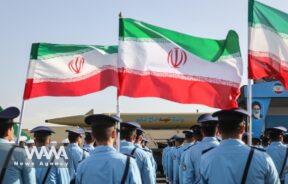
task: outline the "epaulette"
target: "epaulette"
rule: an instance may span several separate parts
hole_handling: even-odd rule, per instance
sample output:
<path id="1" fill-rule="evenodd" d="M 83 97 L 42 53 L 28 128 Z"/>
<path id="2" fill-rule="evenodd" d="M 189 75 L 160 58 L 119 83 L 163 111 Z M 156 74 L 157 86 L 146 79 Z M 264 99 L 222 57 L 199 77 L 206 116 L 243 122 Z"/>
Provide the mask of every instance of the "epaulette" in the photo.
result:
<path id="1" fill-rule="evenodd" d="M 185 151 L 189 149 L 196 144 L 193 144 L 184 149 L 184 151 Z"/>
<path id="2" fill-rule="evenodd" d="M 267 152 L 266 151 L 265 149 L 253 146 L 250 146 L 250 147 L 263 152 Z"/>
<path id="3" fill-rule="evenodd" d="M 88 153 L 90 152 L 86 149 L 84 148 L 83 148 L 82 149 L 82 150 Z"/>
<path id="4" fill-rule="evenodd" d="M 152 153 L 152 151 L 151 150 L 143 149 L 143 150 L 147 152 Z"/>
<path id="5" fill-rule="evenodd" d="M 135 159 L 136 157 L 132 155 L 124 153 L 121 153 L 127 156 Z"/>
<path id="6" fill-rule="evenodd" d="M 202 155 L 206 153 L 215 148 L 216 147 L 211 147 L 202 151 Z"/>

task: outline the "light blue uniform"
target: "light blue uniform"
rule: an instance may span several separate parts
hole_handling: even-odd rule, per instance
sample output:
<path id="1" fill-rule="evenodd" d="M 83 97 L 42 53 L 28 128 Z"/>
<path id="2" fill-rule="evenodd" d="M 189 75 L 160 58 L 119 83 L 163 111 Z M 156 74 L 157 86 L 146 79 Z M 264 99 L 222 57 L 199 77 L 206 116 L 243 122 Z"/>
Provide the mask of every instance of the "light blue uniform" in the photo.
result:
<path id="1" fill-rule="evenodd" d="M 188 150 L 187 151 L 184 158 L 184 162 L 182 166 L 181 167 L 183 175 L 182 174 L 183 178 L 182 183 L 185 184 L 190 184 L 199 183 L 201 178 L 200 173 L 200 161 L 202 154 L 203 151 L 208 151 L 208 149 L 214 148 L 218 146 L 219 144 L 218 140 L 214 137 L 204 137 L 203 140 L 194 146 L 190 147 L 192 148 Z"/>
<path id="2" fill-rule="evenodd" d="M 168 146 L 164 148 L 162 152 L 162 164 L 164 175 L 167 176 L 167 161 L 166 163 L 167 159 L 167 152 L 169 151 L 170 147 Z"/>
<path id="3" fill-rule="evenodd" d="M 175 159 L 174 151 L 178 149 L 175 147 L 171 147 L 169 150 L 169 152 L 167 152 L 167 175 L 168 181 L 172 183 L 173 181 L 173 159 Z"/>
<path id="4" fill-rule="evenodd" d="M 56 159 L 54 156 L 54 161 L 53 163 L 58 165 L 59 166 L 53 165 L 50 166 L 50 170 L 47 176 L 45 184 L 66 184 L 70 182 L 70 178 L 69 171 L 67 167 L 67 164 L 64 159 L 60 158 L 61 159 Z M 33 158 L 33 160 L 32 158 L 35 167 L 36 173 L 37 184 L 42 184 L 44 181 L 45 176 L 48 171 L 49 165 L 48 167 L 49 162 L 51 165 L 51 160 L 46 158 L 45 156 L 42 156 L 40 160 L 39 161 L 34 153 Z M 38 149 L 38 153 L 40 151 L 40 147 L 36 149 Z"/>
<path id="5" fill-rule="evenodd" d="M 154 178 L 155 182 L 156 180 L 156 174 L 157 166 L 153 156 L 152 151 L 148 148 L 146 146 L 146 149 L 144 148 L 139 144 L 135 144 L 136 147 L 145 151 L 147 155 L 148 155 L 151 162 L 152 166 L 154 170 L 153 172 Z"/>
<path id="6" fill-rule="evenodd" d="M 184 160 L 186 153 L 187 155 L 188 150 L 189 150 L 195 145 L 196 145 L 197 142 L 193 143 L 191 143 L 191 145 L 185 148 L 182 153 L 180 159 L 179 174 L 179 183 L 182 184 L 183 182 L 183 171 L 182 169 L 185 164 L 184 165 Z"/>
<path id="7" fill-rule="evenodd" d="M 286 152 L 287 146 L 283 144 L 283 143 L 279 141 L 280 142 L 273 142 L 268 146 L 266 150 L 267 154 L 269 154 L 273 161 L 279 174 L 280 174 L 282 167 L 284 163 L 284 160 Z M 280 179 L 283 180 L 284 180 L 286 175 L 287 175 L 288 171 L 288 162 L 286 162 L 286 164 L 284 168 L 283 173 Z M 287 180 L 286 182 L 288 182 Z"/>
<path id="8" fill-rule="evenodd" d="M 24 149 L 19 147 L 18 147 L 16 148 L 15 148 L 12 154 L 11 159 L 7 167 L 8 167 L 5 174 L 3 181 L 3 184 L 35 184 L 36 182 L 35 170 L 33 167 L 25 165 L 25 163 L 31 163 L 28 159 Z M 1 171 L 3 166 L 8 153 L 13 144 L 9 143 L 9 141 L 5 139 L 0 139 L 0 157 L 1 157 L 0 161 Z M 22 163 L 24 165 L 19 165 Z M 15 163 L 17 162 L 18 164 Z"/>
<path id="9" fill-rule="evenodd" d="M 107 184 L 120 184 L 122 177 L 124 173 L 126 164 L 127 156 L 120 153 L 116 151 L 113 147 L 107 146 L 97 146 L 91 153 L 89 157 L 79 164 L 76 177 L 76 183 L 81 184 L 92 184 L 96 183 Z M 141 178 L 139 170 L 135 159 L 131 158 L 128 173 L 125 184 L 141 184 Z"/>
<path id="10" fill-rule="evenodd" d="M 185 149 L 191 145 L 193 144 L 191 143 L 184 143 L 184 144 L 180 146 L 174 151 L 173 168 L 173 182 L 174 184 L 178 184 L 179 182 L 179 170 L 181 159 L 181 155 L 184 151 Z"/>
<path id="11" fill-rule="evenodd" d="M 227 139 L 221 141 L 219 146 L 208 152 L 202 155 L 200 164 L 201 182 L 204 184 L 208 183 L 235 184 L 240 184 L 241 182 L 244 170 L 248 157 L 251 148 L 245 145 L 241 140 L 237 139 Z M 246 181 L 247 184 L 278 184 L 280 183 L 277 171 L 273 162 L 269 155 L 264 152 L 259 151 L 255 149 L 255 150 L 248 173 Z"/>
<path id="12" fill-rule="evenodd" d="M 95 147 L 93 145 L 87 144 L 85 143 L 83 146 L 84 151 L 85 150 L 89 153 L 93 151 Z"/>
<path id="13" fill-rule="evenodd" d="M 77 168 L 79 163 L 86 158 L 88 154 L 82 148 L 81 149 L 77 143 L 70 143 L 66 148 L 66 153 L 69 159 L 68 160 L 68 167 L 71 180 L 75 178 Z"/>
<path id="14" fill-rule="evenodd" d="M 154 176 L 154 170 L 151 161 L 149 157 L 145 151 L 139 148 L 137 148 L 132 156 L 134 156 L 136 160 L 141 176 L 142 183 L 147 184 L 156 183 Z M 131 155 L 132 150 L 135 148 L 135 145 L 130 142 L 123 140 L 122 139 L 120 146 L 120 152 L 124 154 Z"/>

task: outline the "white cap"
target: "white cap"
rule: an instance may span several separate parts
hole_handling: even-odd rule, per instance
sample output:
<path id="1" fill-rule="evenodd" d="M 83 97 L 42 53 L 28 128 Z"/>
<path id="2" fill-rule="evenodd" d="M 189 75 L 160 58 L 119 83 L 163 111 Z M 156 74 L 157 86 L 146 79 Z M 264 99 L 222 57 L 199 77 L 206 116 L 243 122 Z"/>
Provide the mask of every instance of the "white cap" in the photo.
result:
<path id="1" fill-rule="evenodd" d="M 64 144 L 69 144 L 69 142 L 68 138 L 64 139 L 63 139 L 61 143 Z"/>
<path id="2" fill-rule="evenodd" d="M 51 144 L 57 144 L 57 141 L 51 141 Z"/>
<path id="3" fill-rule="evenodd" d="M 33 139 L 29 139 L 29 140 L 25 142 L 28 144 L 34 144 L 35 143 Z"/>
<path id="4" fill-rule="evenodd" d="M 20 136 L 20 141 L 21 141 L 25 142 L 27 139 L 27 137 L 25 136 Z"/>

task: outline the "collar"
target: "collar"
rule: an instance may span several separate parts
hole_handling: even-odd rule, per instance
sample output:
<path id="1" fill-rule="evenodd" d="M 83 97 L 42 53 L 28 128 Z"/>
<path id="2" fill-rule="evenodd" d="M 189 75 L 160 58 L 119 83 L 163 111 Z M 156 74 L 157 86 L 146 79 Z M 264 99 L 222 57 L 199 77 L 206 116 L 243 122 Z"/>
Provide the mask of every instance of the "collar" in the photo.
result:
<path id="1" fill-rule="evenodd" d="M 102 145 L 100 146 L 96 146 L 94 150 L 92 152 L 93 154 L 103 152 L 116 151 L 116 149 L 115 148 L 111 146 L 106 146 Z"/>
<path id="2" fill-rule="evenodd" d="M 204 137 L 202 141 L 200 142 L 212 142 L 217 141 L 218 142 L 217 138 L 215 137 Z"/>
<path id="3" fill-rule="evenodd" d="M 6 139 L 0 138 L 0 143 L 11 143 Z"/>
<path id="4" fill-rule="evenodd" d="M 273 143 L 272 141 L 270 145 L 273 146 L 283 145 L 284 144 L 280 141 L 274 141 Z"/>
<path id="5" fill-rule="evenodd" d="M 129 142 L 125 140 L 121 140 L 121 144 L 120 142 L 121 146 L 136 146 L 131 142 Z"/>
<path id="6" fill-rule="evenodd" d="M 137 143 L 133 145 L 137 146 L 135 147 L 141 148 L 143 147 L 139 144 Z"/>
<path id="7" fill-rule="evenodd" d="M 220 145 L 245 145 L 245 144 L 242 140 L 238 139 L 224 139 L 226 140 L 222 140 L 220 143 Z"/>

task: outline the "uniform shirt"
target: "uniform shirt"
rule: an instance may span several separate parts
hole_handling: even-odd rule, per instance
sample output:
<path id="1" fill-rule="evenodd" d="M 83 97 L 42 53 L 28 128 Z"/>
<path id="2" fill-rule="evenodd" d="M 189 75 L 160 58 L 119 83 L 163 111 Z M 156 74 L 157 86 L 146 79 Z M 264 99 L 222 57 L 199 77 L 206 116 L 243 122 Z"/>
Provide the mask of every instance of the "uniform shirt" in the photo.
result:
<path id="1" fill-rule="evenodd" d="M 91 153 L 89 157 L 79 164 L 76 177 L 76 183 L 81 184 L 92 184 L 96 183 L 103 184 L 120 184 L 122 177 L 124 173 L 126 164 L 127 156 L 120 153 L 116 151 L 113 147 L 107 146 L 97 146 Z M 131 158 L 128 173 L 125 184 L 141 184 L 141 179 L 139 170 L 135 159 Z"/>
<path id="2" fill-rule="evenodd" d="M 94 146 L 90 144 L 86 144 L 86 142 L 83 146 L 83 149 L 87 151 L 89 153 L 94 150 Z"/>
<path id="3" fill-rule="evenodd" d="M 167 162 L 166 164 L 167 156 L 167 152 L 169 151 L 170 147 L 168 146 L 164 148 L 162 152 L 162 164 L 164 175 L 167 176 Z"/>
<path id="4" fill-rule="evenodd" d="M 183 173 L 182 177 L 183 175 L 182 183 L 187 184 L 199 183 L 201 177 L 200 176 L 200 160 L 202 155 L 202 151 L 204 151 L 211 148 L 214 148 L 220 144 L 216 138 L 217 137 L 204 137 L 203 140 L 194 146 L 191 147 L 191 149 L 189 149 L 185 155 L 184 162 L 182 166 L 180 167 Z"/>
<path id="5" fill-rule="evenodd" d="M 77 143 L 70 143 L 66 148 L 66 153 L 69 159 L 68 160 L 68 167 L 71 181 L 73 179 L 74 179 L 78 165 L 79 163 L 87 157 L 87 153 L 82 149 L 81 149 Z"/>
<path id="6" fill-rule="evenodd" d="M 60 157 L 58 160 L 55 156 L 54 159 L 53 165 L 50 166 L 50 170 L 47 176 L 45 184 L 65 184 L 70 182 L 70 178 L 69 171 L 67 167 L 67 162 L 62 158 Z M 44 181 L 45 176 L 48 171 L 49 165 L 52 159 L 52 157 L 49 159 L 48 159 L 44 156 L 41 157 L 41 159 L 38 159 L 36 155 L 33 155 L 32 161 L 33 161 L 36 172 L 36 176 L 37 184 L 42 184 Z M 40 152 L 41 147 L 37 147 L 38 153 Z M 44 147 L 41 149 L 46 148 L 46 149 L 48 148 Z M 46 151 L 49 153 L 49 150 Z M 57 163 L 57 167 L 56 165 Z"/>
<path id="7" fill-rule="evenodd" d="M 11 156 L 11 160 L 10 160 L 8 165 L 7 166 L 6 172 L 3 180 L 3 184 L 34 184 L 36 183 L 35 170 L 34 168 L 25 164 L 26 163 L 32 163 L 28 159 L 25 150 L 22 148 L 19 147 L 15 148 Z M 0 163 L 1 171 L 5 161 L 5 159 L 9 151 L 13 145 L 8 140 L 0 138 L 0 158 L 1 156 Z"/>
<path id="8" fill-rule="evenodd" d="M 145 151 L 147 155 L 148 155 L 151 162 L 152 166 L 154 170 L 153 172 L 154 178 L 155 182 L 156 181 L 156 177 L 157 165 L 154 159 L 152 152 L 152 150 L 150 150 L 150 149 L 146 147 L 146 149 L 144 148 L 139 144 L 135 144 L 136 147 Z"/>
<path id="9" fill-rule="evenodd" d="M 269 154 L 273 161 L 279 174 L 280 174 L 282 167 L 283 166 L 286 152 L 287 146 L 282 143 L 280 141 L 278 142 L 273 142 L 268 146 L 266 150 L 267 154 Z M 286 164 L 284 168 L 283 173 L 281 177 L 281 180 L 284 180 L 285 176 L 286 174 L 287 176 L 288 168 L 288 162 L 286 162 Z"/>
<path id="10" fill-rule="evenodd" d="M 174 151 L 178 148 L 174 147 L 171 147 L 167 153 L 167 175 L 168 181 L 172 183 L 173 181 L 173 163 Z"/>
<path id="11" fill-rule="evenodd" d="M 180 146 L 174 151 L 173 162 L 173 182 L 174 184 L 178 184 L 179 182 L 179 170 L 180 164 L 181 154 L 183 153 L 184 149 L 185 149 L 191 145 L 191 143 L 184 143 L 184 144 Z"/>
<path id="12" fill-rule="evenodd" d="M 137 148 L 132 156 L 134 156 L 140 172 L 141 176 L 142 183 L 147 184 L 156 183 L 155 179 L 154 178 L 154 169 L 153 169 L 151 161 L 149 157 L 145 151 L 139 148 Z M 120 152 L 127 155 L 131 155 L 132 150 L 135 148 L 135 145 L 130 142 L 123 140 L 122 140 L 120 144 Z"/>
<path id="13" fill-rule="evenodd" d="M 244 170 L 248 157 L 251 148 L 245 145 L 241 140 L 237 139 L 227 139 L 221 141 L 219 146 L 208 152 L 202 155 L 200 164 L 201 182 L 204 184 L 208 183 L 235 184 L 240 184 L 241 182 Z M 280 183 L 277 171 L 273 162 L 269 155 L 264 152 L 255 149 L 254 153 L 249 170 L 246 181 L 247 184 L 278 184 Z"/>
<path id="14" fill-rule="evenodd" d="M 183 148 L 183 153 L 182 151 L 180 159 L 179 174 L 179 183 L 182 184 L 183 182 L 183 171 L 182 169 L 185 164 L 184 165 L 184 160 L 186 153 L 187 155 L 188 150 L 190 150 L 195 144 L 196 146 L 196 142 L 194 143 L 192 143 L 184 149 Z"/>

